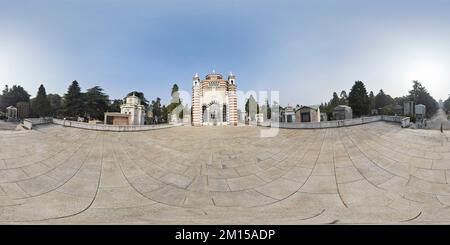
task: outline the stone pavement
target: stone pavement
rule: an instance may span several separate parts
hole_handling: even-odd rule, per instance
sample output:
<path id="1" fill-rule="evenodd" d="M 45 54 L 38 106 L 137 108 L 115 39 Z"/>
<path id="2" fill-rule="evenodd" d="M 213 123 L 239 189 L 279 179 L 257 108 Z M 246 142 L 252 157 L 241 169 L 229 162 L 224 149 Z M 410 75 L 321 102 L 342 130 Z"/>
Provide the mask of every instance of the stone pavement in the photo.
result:
<path id="1" fill-rule="evenodd" d="M 443 109 L 439 109 L 437 112 L 430 121 L 430 128 L 433 129 L 439 130 L 441 129 L 441 125 L 443 130 L 450 130 L 450 123 L 447 118 L 447 115 Z"/>
<path id="2" fill-rule="evenodd" d="M 18 124 L 20 123 L 12 122 L 6 122 L 2 120 L 0 120 L 0 130 L 12 130 L 21 129 L 20 125 Z"/>
<path id="3" fill-rule="evenodd" d="M 450 132 L 402 129 L 399 125 L 381 122 L 343 128 L 309 130 L 281 129 L 278 136 L 271 138 L 259 138 L 259 127 L 183 127 L 130 133 L 100 132 L 52 125 L 40 126 L 31 131 L 0 131 L 0 223 L 7 224 L 248 224 L 312 224 L 341 223 L 359 224 L 418 223 L 450 223 Z"/>

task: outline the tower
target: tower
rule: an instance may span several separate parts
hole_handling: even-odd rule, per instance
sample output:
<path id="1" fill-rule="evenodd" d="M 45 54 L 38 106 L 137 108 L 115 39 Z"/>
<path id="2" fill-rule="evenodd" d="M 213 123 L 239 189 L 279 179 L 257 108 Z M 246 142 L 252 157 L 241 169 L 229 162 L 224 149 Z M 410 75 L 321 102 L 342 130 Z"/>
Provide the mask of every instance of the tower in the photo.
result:
<path id="1" fill-rule="evenodd" d="M 200 80 L 198 74 L 194 74 L 196 75 L 193 77 L 192 94 L 192 120 L 191 122 L 193 126 L 201 126 L 202 124 L 202 111 L 200 99 L 201 95 L 201 85 Z"/>
<path id="2" fill-rule="evenodd" d="M 229 121 L 230 125 L 237 126 L 238 121 L 237 112 L 237 104 L 236 85 L 236 77 L 230 72 L 229 76 L 228 77 L 228 88 L 229 108 Z"/>

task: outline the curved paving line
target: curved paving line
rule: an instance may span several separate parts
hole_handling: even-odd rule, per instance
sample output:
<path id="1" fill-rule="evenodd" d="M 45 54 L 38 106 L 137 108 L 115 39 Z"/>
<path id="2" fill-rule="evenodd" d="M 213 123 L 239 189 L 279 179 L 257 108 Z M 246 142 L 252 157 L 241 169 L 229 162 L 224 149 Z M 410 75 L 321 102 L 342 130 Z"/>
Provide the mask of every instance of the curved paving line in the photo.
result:
<path id="1" fill-rule="evenodd" d="M 37 222 L 41 222 L 46 221 L 55 220 L 73 217 L 82 213 L 86 211 L 91 207 L 95 200 L 97 196 L 101 180 L 103 161 L 104 160 L 102 160 L 100 168 L 100 173 L 99 175 L 97 187 L 94 196 L 89 204 L 83 209 L 78 212 L 73 213 L 71 214 L 54 217 L 47 218 L 41 219 L 24 220 L 10 221 L 0 221 L 0 222 L 7 223 L 18 223 Z M 103 139 L 102 144 L 104 144 L 104 136 Z"/>
<path id="2" fill-rule="evenodd" d="M 420 211 L 417 215 L 409 219 L 400 221 L 401 222 L 409 222 L 414 220 L 420 217 L 418 216 L 421 216 L 422 212 L 423 211 Z"/>

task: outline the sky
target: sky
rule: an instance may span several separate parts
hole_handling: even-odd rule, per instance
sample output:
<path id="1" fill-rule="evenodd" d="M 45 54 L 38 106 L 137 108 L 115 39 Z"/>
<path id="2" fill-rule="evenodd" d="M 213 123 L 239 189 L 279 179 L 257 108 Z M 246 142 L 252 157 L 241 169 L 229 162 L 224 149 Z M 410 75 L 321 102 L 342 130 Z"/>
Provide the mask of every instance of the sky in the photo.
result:
<path id="1" fill-rule="evenodd" d="M 238 89 L 246 93 L 250 91 L 279 91 L 280 103 L 284 105 L 313 105 L 330 100 L 334 91 L 349 90 L 356 80 L 363 80 L 368 91 L 382 89 L 393 97 L 406 95 L 412 86 L 412 80 L 419 80 L 437 100 L 447 99 L 450 89 L 450 1 L 442 0 L 376 0 L 274 0 L 270 1 L 244 0 L 149 0 L 145 1 L 129 0 L 0 0 L 0 86 L 17 84 L 22 86 L 34 97 L 41 82 L 49 93 L 64 94 L 72 80 L 78 80 L 83 91 L 99 84 L 111 98 L 122 98 L 132 90 L 142 91 L 149 100 L 160 97 L 165 105 L 169 103 L 172 84 L 177 83 L 181 90 L 191 93 L 193 76 L 196 72 L 202 77 L 214 70 L 226 76 L 231 72 L 236 75 Z"/>

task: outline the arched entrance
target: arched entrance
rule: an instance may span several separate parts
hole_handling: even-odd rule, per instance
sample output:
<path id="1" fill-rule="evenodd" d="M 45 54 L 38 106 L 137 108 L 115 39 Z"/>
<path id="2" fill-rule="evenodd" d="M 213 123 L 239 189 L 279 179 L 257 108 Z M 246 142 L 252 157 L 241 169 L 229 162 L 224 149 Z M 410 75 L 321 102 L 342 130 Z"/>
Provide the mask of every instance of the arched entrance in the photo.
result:
<path id="1" fill-rule="evenodd" d="M 203 119 L 203 123 L 207 125 L 214 125 L 214 126 L 223 124 L 222 123 L 222 107 L 218 102 L 214 101 L 210 103 L 202 106 Z"/>
<path id="2" fill-rule="evenodd" d="M 211 103 L 209 107 L 209 115 L 210 121 L 215 127 L 220 121 L 220 108 L 219 104 L 215 103 Z"/>

